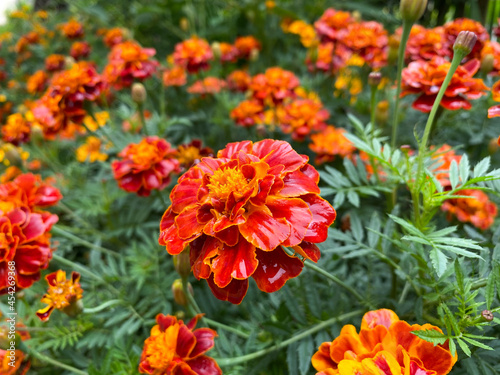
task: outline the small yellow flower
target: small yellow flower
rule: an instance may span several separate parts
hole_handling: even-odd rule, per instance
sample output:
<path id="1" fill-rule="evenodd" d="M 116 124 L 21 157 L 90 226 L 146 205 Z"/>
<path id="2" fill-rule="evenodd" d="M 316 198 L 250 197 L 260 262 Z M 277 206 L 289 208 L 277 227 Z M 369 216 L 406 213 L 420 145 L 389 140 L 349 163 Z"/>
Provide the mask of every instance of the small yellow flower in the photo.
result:
<path id="1" fill-rule="evenodd" d="M 109 119 L 109 113 L 106 111 L 101 111 L 103 112 L 99 112 L 95 113 L 95 119 L 91 116 L 89 115 L 85 116 L 83 122 L 86 127 L 87 128 L 92 131 L 96 131 L 99 127 L 101 127 L 105 125 Z"/>
<path id="2" fill-rule="evenodd" d="M 76 157 L 79 162 L 83 163 L 87 161 L 91 163 L 98 161 L 104 161 L 108 159 L 108 155 L 100 152 L 102 144 L 100 138 L 93 136 L 89 136 L 86 140 L 86 142 L 76 150 Z"/>

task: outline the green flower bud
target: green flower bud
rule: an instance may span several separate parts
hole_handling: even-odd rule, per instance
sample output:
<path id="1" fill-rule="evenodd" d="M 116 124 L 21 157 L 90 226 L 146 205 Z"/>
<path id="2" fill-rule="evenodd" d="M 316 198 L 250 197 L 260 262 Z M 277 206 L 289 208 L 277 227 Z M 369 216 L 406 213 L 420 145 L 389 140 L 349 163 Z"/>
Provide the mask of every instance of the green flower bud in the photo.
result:
<path id="1" fill-rule="evenodd" d="M 408 22 L 412 24 L 418 20 L 422 16 L 426 9 L 428 0 L 400 0 L 400 11 L 403 21 Z"/>
<path id="2" fill-rule="evenodd" d="M 145 88 L 143 84 L 141 83 L 135 83 L 132 85 L 131 92 L 132 100 L 136 103 L 140 104 L 144 103 L 147 97 L 147 93 Z"/>
<path id="3" fill-rule="evenodd" d="M 462 53 L 464 57 L 468 55 L 472 50 L 477 40 L 477 36 L 474 32 L 468 31 L 461 31 L 458 35 L 453 46 L 454 53 Z"/>

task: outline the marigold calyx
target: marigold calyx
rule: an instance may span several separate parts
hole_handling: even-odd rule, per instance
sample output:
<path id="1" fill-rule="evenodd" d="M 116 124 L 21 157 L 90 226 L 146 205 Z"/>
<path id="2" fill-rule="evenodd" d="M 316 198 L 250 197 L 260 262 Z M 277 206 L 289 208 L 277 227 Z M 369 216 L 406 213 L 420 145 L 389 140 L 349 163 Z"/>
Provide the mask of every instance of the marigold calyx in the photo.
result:
<path id="1" fill-rule="evenodd" d="M 368 77 L 368 84 L 371 86 L 378 86 L 380 83 L 382 78 L 382 74 L 381 73 L 377 71 L 374 71 L 370 73 Z"/>
<path id="2" fill-rule="evenodd" d="M 140 104 L 144 103 L 147 97 L 147 93 L 145 88 L 143 84 L 141 83 L 135 83 L 132 85 L 131 92 L 132 100 L 136 103 Z"/>
<path id="3" fill-rule="evenodd" d="M 422 16 L 426 9 L 428 0 L 401 0 L 400 5 L 400 10 L 402 18 L 405 22 L 409 22 L 413 24 L 416 21 Z"/>
<path id="4" fill-rule="evenodd" d="M 464 57 L 470 53 L 475 45 L 477 40 L 477 36 L 474 32 L 468 31 L 461 31 L 458 35 L 453 46 L 454 53 L 462 53 Z"/>

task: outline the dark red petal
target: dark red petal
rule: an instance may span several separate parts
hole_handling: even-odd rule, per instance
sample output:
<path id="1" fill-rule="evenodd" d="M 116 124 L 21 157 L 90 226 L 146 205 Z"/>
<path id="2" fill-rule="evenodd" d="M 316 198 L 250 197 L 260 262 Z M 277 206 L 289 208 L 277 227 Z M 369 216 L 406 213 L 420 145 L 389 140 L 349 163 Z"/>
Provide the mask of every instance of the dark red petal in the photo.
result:
<path id="1" fill-rule="evenodd" d="M 248 288 L 248 279 L 240 280 L 234 279 L 224 288 L 220 288 L 213 282 L 213 276 L 207 279 L 208 284 L 214 295 L 217 299 L 226 301 L 230 302 L 234 304 L 240 304 L 247 292 Z"/>
<path id="2" fill-rule="evenodd" d="M 293 247 L 294 251 L 295 251 L 302 256 L 316 263 L 320 258 L 321 254 L 319 248 L 313 243 L 304 241 L 298 245 Z"/>
<path id="3" fill-rule="evenodd" d="M 118 182 L 119 186 L 125 190 L 129 192 L 135 192 L 139 190 L 142 185 L 142 173 L 135 174 L 131 173 L 130 173 L 121 178 Z"/>
<path id="4" fill-rule="evenodd" d="M 493 106 L 488 109 L 488 118 L 499 117 L 500 117 L 500 105 L 495 105 L 497 106 Z"/>
<path id="5" fill-rule="evenodd" d="M 188 358 L 194 358 L 206 352 L 211 349 L 214 345 L 214 339 L 217 335 L 216 331 L 208 328 L 199 328 L 193 332 L 196 338 L 196 345 L 190 354 Z"/>
<path id="6" fill-rule="evenodd" d="M 309 194 L 301 197 L 309 206 L 309 208 L 313 215 L 313 218 L 304 237 L 304 241 L 318 243 L 325 241 L 328 235 L 328 227 L 335 221 L 336 215 L 336 211 L 326 200 L 315 194 Z"/>
<path id="7" fill-rule="evenodd" d="M 452 110 L 464 109 L 468 110 L 472 107 L 471 103 L 464 98 L 459 96 L 453 97 L 448 97 L 444 96 L 441 102 L 442 106 L 447 109 Z"/>
<path id="8" fill-rule="evenodd" d="M 223 289 L 225 287 L 230 283 L 233 278 L 241 280 L 246 279 L 254 273 L 258 265 L 254 246 L 241 238 L 239 243 L 235 246 L 231 247 L 224 245 L 218 256 L 213 260 L 212 265 L 213 278 L 216 285 Z"/>
<path id="9" fill-rule="evenodd" d="M 283 179 L 284 187 L 280 190 L 279 195 L 287 197 L 294 197 L 306 194 L 311 193 L 319 194 L 320 190 L 315 180 L 310 178 L 308 175 L 299 170 L 293 172 L 286 175 Z"/>
<path id="10" fill-rule="evenodd" d="M 196 327 L 197 323 L 204 315 L 205 314 L 196 314 L 186 325 L 188 329 L 192 330 L 191 331 Z"/>
<path id="11" fill-rule="evenodd" d="M 177 340 L 176 353 L 182 358 L 188 357 L 196 345 L 196 338 L 193 332 L 185 325 L 180 325 Z"/>
<path id="12" fill-rule="evenodd" d="M 417 110 L 427 113 L 431 111 L 434 102 L 436 98 L 436 95 L 431 95 L 433 96 L 423 94 L 420 96 L 413 102 L 412 107 Z"/>
<path id="13" fill-rule="evenodd" d="M 156 321 L 159 326 L 161 332 L 163 332 L 169 327 L 177 323 L 177 319 L 175 316 L 159 314 L 156 317 Z"/>
<path id="14" fill-rule="evenodd" d="M 288 279 L 298 276 L 302 270 L 303 264 L 298 258 L 289 256 L 280 246 L 272 251 L 268 252 L 257 250 L 257 257 L 259 264 L 257 269 L 252 276 L 256 282 L 259 289 L 265 292 L 269 293 L 277 291 L 285 284 Z"/>
<path id="15" fill-rule="evenodd" d="M 40 321 L 44 321 L 44 322 L 48 320 L 53 310 L 54 310 L 54 306 L 50 306 L 49 309 L 41 313 L 40 312 L 36 312 L 36 315 L 42 320 Z"/>
<path id="16" fill-rule="evenodd" d="M 259 182 L 259 187 L 257 195 L 253 197 L 250 199 L 252 203 L 253 204 L 257 206 L 261 206 L 265 204 L 267 196 L 269 195 L 270 190 L 273 185 L 275 178 L 275 177 L 271 175 L 267 175 L 260 181 Z"/>
<path id="17" fill-rule="evenodd" d="M 276 219 L 262 210 L 257 209 L 249 214 L 245 223 L 239 226 L 240 232 L 245 239 L 256 247 L 268 251 L 273 249 L 287 239 L 290 235 L 291 230 L 289 224 L 283 219 Z"/>
<path id="18" fill-rule="evenodd" d="M 193 240 L 201 235 L 201 233 L 199 233 L 190 238 L 181 239 L 178 234 L 177 228 L 174 224 L 160 232 L 159 241 L 158 239 L 159 244 L 165 246 L 168 253 L 172 255 L 176 255 L 183 251 L 186 246 Z"/>
<path id="19" fill-rule="evenodd" d="M 186 361 L 186 362 L 196 374 L 201 375 L 220 375 L 223 373 L 214 359 L 206 356 L 200 356 L 194 359 Z"/>
<path id="20" fill-rule="evenodd" d="M 178 363 L 174 365 L 176 367 L 170 368 L 173 364 L 171 363 L 168 369 L 164 372 L 160 373 L 161 374 L 182 375 L 198 375 L 198 373 L 193 370 L 190 365 L 178 359 L 177 358 Z M 154 375 L 154 372 L 149 373 Z"/>
<path id="21" fill-rule="evenodd" d="M 217 255 L 219 251 L 219 247 L 222 247 L 222 243 L 218 239 L 204 235 L 197 239 L 192 242 L 190 248 L 190 262 L 192 267 L 193 275 L 198 279 L 203 278 L 205 279 L 209 277 L 211 272 L 210 263 L 211 265 L 211 259 Z"/>

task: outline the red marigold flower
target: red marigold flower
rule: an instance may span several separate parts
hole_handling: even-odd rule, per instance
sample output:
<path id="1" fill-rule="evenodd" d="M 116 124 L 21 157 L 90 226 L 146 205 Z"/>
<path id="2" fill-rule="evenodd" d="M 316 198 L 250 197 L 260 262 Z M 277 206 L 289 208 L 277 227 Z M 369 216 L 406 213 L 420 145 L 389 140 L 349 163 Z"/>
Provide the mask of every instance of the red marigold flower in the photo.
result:
<path id="1" fill-rule="evenodd" d="M 229 90 L 233 91 L 246 92 L 250 85 L 251 77 L 246 70 L 236 70 L 229 74 L 227 78 L 227 82 Z"/>
<path id="2" fill-rule="evenodd" d="M 169 69 L 165 69 L 163 73 L 163 83 L 165 87 L 174 86 L 182 86 L 186 84 L 187 80 L 187 76 L 186 72 L 184 68 L 180 66 L 174 66 Z"/>
<path id="3" fill-rule="evenodd" d="M 44 276 L 49 286 L 47 293 L 42 297 L 41 302 L 47 304 L 47 306 L 37 311 L 36 315 L 43 321 L 47 321 L 55 308 L 71 314 L 73 306 L 82 298 L 83 292 L 79 282 L 80 278 L 80 274 L 73 271 L 71 275 L 71 279 L 66 280 L 66 271 L 59 270 Z"/>
<path id="4" fill-rule="evenodd" d="M 111 48 L 112 47 L 123 42 L 124 40 L 124 36 L 125 34 L 124 29 L 117 27 L 107 30 L 104 35 L 104 42 L 107 46 Z"/>
<path id="5" fill-rule="evenodd" d="M 84 33 L 83 25 L 77 21 L 73 19 L 65 23 L 58 26 L 61 30 L 64 36 L 65 36 L 69 39 L 74 39 L 82 37 Z"/>
<path id="6" fill-rule="evenodd" d="M 322 104 L 319 100 L 305 99 L 297 99 L 286 103 L 276 109 L 277 122 L 285 134 L 291 133 L 294 140 L 301 141 L 312 131 L 320 131 L 326 127 L 326 121 L 329 116 L 328 110 L 324 109 Z"/>
<path id="7" fill-rule="evenodd" d="M 299 86 L 299 79 L 291 72 L 278 67 L 272 67 L 267 69 L 265 73 L 254 76 L 250 84 L 250 89 L 254 98 L 268 105 L 272 106 L 281 103 L 286 98 L 294 98 L 295 96 L 294 89 Z"/>
<path id="8" fill-rule="evenodd" d="M 129 192 L 134 192 L 141 196 L 149 196 L 153 189 L 160 190 L 164 189 L 171 181 L 171 174 L 179 172 L 179 161 L 175 159 L 173 155 L 174 151 L 168 142 L 155 136 L 150 136 L 145 138 L 139 144 L 130 144 L 117 155 L 123 159 L 113 161 L 112 166 L 114 176 L 121 188 Z"/>
<path id="9" fill-rule="evenodd" d="M 216 298 L 238 304 L 244 299 L 248 286 L 248 278 L 252 277 L 262 291 L 270 293 L 280 289 L 288 279 L 298 276 L 303 268 L 303 262 L 297 257 L 288 255 L 281 246 L 290 247 L 302 257 L 316 262 L 321 255 L 315 243 L 323 242 L 327 236 L 327 229 L 334 221 L 336 213 L 329 203 L 320 197 L 318 188 L 319 174 L 308 162 L 308 157 L 295 152 L 287 142 L 267 139 L 256 143 L 246 141 L 229 144 L 217 154 L 217 158 L 205 158 L 180 177 L 170 196 L 172 204 L 165 212 L 161 221 L 159 243 L 165 246 L 169 254 L 177 255 L 189 246 L 191 265 L 195 278 L 206 279 Z"/>
<path id="10" fill-rule="evenodd" d="M 233 45 L 228 43 L 222 42 L 218 44 L 218 47 L 220 51 L 220 59 L 222 63 L 227 63 L 236 62 L 240 53 L 240 52 L 237 47 Z"/>
<path id="11" fill-rule="evenodd" d="M 261 44 L 255 37 L 251 36 L 244 36 L 236 38 L 234 45 L 238 51 L 238 57 L 241 59 L 249 59 L 254 52 L 253 51 L 261 51 Z"/>
<path id="12" fill-rule="evenodd" d="M 45 89 L 46 84 L 48 80 L 48 76 L 46 72 L 43 70 L 38 70 L 32 75 L 28 78 L 27 83 L 27 89 L 28 93 L 33 94 L 41 92 Z"/>
<path id="13" fill-rule="evenodd" d="M 479 190 L 465 189 L 457 192 L 456 195 L 468 196 L 471 198 L 459 198 L 446 200 L 441 207 L 442 211 L 447 212 L 449 221 L 454 215 L 460 222 L 469 222 L 479 229 L 486 230 L 493 224 L 497 213 L 497 207 L 495 203 L 491 202 L 486 194 Z"/>
<path id="14" fill-rule="evenodd" d="M 465 57 L 466 60 L 479 59 L 480 57 L 480 53 L 485 43 L 490 40 L 489 34 L 483 25 L 480 23 L 471 19 L 465 18 L 459 18 L 444 24 L 444 30 L 447 47 L 450 51 L 449 55 L 453 55 L 453 45 L 458 35 L 462 31 L 467 31 L 474 32 L 478 38 L 470 54 Z"/>
<path id="15" fill-rule="evenodd" d="M 238 106 L 231 111 L 230 116 L 238 125 L 245 127 L 250 127 L 264 122 L 264 107 L 260 101 L 254 100 L 244 100 L 238 104 Z"/>
<path id="16" fill-rule="evenodd" d="M 6 142 L 12 143 L 17 146 L 21 143 L 28 142 L 30 137 L 31 131 L 30 125 L 21 114 L 17 113 L 10 115 L 7 119 L 7 123 L 1 127 L 2 139 Z"/>
<path id="17" fill-rule="evenodd" d="M 200 70 L 207 70 L 209 66 L 208 62 L 213 59 L 213 53 L 207 41 L 195 36 L 176 45 L 173 55 L 174 63 L 183 67 L 190 73 L 196 73 Z"/>
<path id="18" fill-rule="evenodd" d="M 342 30 L 347 28 L 349 24 L 354 23 L 355 21 L 350 12 L 338 11 L 332 8 L 328 8 L 318 20 L 314 24 L 316 31 L 322 42 L 335 42 L 343 37 L 338 35 L 339 30 Z"/>
<path id="19" fill-rule="evenodd" d="M 411 94 L 418 94 L 419 96 L 412 105 L 412 107 L 423 112 L 430 112 L 439 90 L 451 65 L 452 64 L 441 57 L 437 56 L 429 61 L 415 61 L 410 63 L 407 68 L 403 69 L 402 76 L 402 97 Z M 444 108 L 451 110 L 465 109 L 469 110 L 472 106 L 468 99 L 476 99 L 486 94 L 488 87 L 483 83 L 482 79 L 472 78 L 480 67 L 480 63 L 478 59 L 473 59 L 462 65 L 456 70 L 440 104 Z"/>
<path id="20" fill-rule="evenodd" d="M 202 328 L 194 329 L 202 314 L 198 314 L 187 324 L 173 316 L 169 315 L 158 314 L 156 317 L 157 324 L 151 330 L 150 337 L 145 340 L 144 346 L 139 365 L 139 373 L 159 375 L 180 374 L 221 375 L 222 371 L 214 359 L 204 354 L 214 346 L 214 338 L 218 336 L 214 330 L 207 328 Z"/>
<path id="21" fill-rule="evenodd" d="M 338 128 L 329 125 L 322 131 L 316 134 L 312 134 L 311 137 L 312 144 L 309 145 L 309 148 L 316 153 L 315 164 L 321 164 L 327 162 L 333 161 L 336 155 L 343 157 L 350 157 L 356 149 L 350 141 L 345 137 L 346 129 Z"/>
<path id="22" fill-rule="evenodd" d="M 497 81 L 492 87 L 491 91 L 492 93 L 492 97 L 494 101 L 500 101 L 500 81 Z M 499 117 L 500 115 L 500 105 L 496 105 L 491 107 L 488 109 L 488 118 Z"/>
<path id="23" fill-rule="evenodd" d="M 218 93 L 224 89 L 227 85 L 225 81 L 220 79 L 216 77 L 208 77 L 197 81 L 192 84 L 187 90 L 188 93 L 195 94 L 203 95 L 210 94 L 214 94 Z"/>
<path id="24" fill-rule="evenodd" d="M 422 60 L 431 60 L 434 56 L 451 57 L 452 55 L 451 51 L 448 46 L 443 27 L 439 27 L 428 29 L 420 25 L 416 24 L 412 27 L 407 44 L 405 54 L 405 58 L 407 62 Z M 397 28 L 396 33 L 401 38 L 402 28 Z"/>
<path id="25" fill-rule="evenodd" d="M 194 139 L 188 144 L 182 144 L 178 146 L 175 153 L 175 157 L 179 162 L 182 169 L 185 170 L 200 162 L 203 157 L 213 156 L 213 150 L 208 147 L 202 147 L 202 141 L 198 139 Z"/>
<path id="26" fill-rule="evenodd" d="M 143 80 L 154 74 L 159 64 L 159 62 L 149 59 L 156 54 L 156 50 L 152 48 L 142 48 L 136 41 L 126 41 L 114 46 L 111 51 L 108 58 L 109 62 L 105 68 L 103 74 L 106 78 L 109 84 L 113 85 L 118 90 L 125 87 L 129 87 L 134 81 L 134 79 Z"/>
<path id="27" fill-rule="evenodd" d="M 70 51 L 70 55 L 76 60 L 78 60 L 82 58 L 85 58 L 90 54 L 91 48 L 88 42 L 83 42 L 77 41 L 72 44 Z"/>
<path id="28" fill-rule="evenodd" d="M 34 44 L 38 44 L 40 41 L 40 34 L 34 31 L 32 31 L 20 37 L 14 48 L 14 51 L 19 54 L 20 53 L 25 52 L 28 46 Z"/>
<path id="29" fill-rule="evenodd" d="M 45 60 L 45 67 L 47 71 L 51 72 L 55 71 L 59 71 L 63 69 L 65 64 L 65 55 L 53 54 L 48 56 Z"/>
<path id="30" fill-rule="evenodd" d="M 429 324 L 419 325 L 409 325 L 406 321 L 401 321 L 393 311 L 385 309 L 368 312 L 363 318 L 360 333 L 351 325 L 345 325 L 342 329 L 339 336 L 331 342 L 324 342 L 313 356 L 311 361 L 314 368 L 318 371 L 317 375 L 328 375 L 333 374 L 346 375 L 355 373 L 376 375 L 381 373 L 394 375 L 407 374 L 415 375 L 422 374 L 446 375 L 450 372 L 457 359 L 456 355 L 452 356 L 447 343 L 435 345 L 419 338 L 410 332 L 421 330 L 434 330 L 442 332 L 439 328 Z M 368 372 L 369 369 L 378 372 Z"/>

